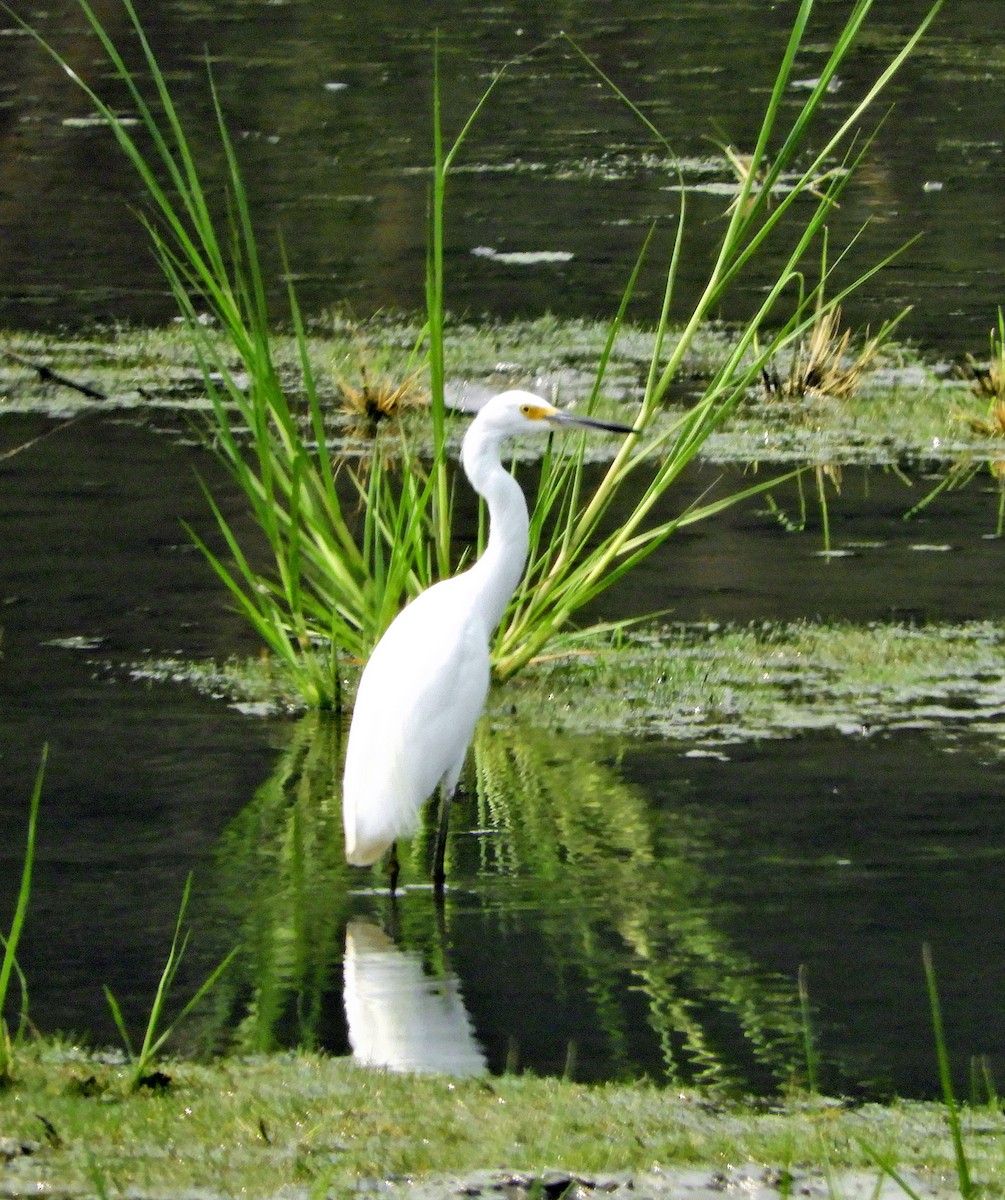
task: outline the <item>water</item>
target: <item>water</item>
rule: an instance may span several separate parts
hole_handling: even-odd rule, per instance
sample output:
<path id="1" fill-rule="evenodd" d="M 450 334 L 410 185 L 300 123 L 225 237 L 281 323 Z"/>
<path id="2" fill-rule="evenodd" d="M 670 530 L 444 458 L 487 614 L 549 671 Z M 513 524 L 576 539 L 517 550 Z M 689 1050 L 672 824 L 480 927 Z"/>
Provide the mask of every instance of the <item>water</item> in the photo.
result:
<path id="1" fill-rule="evenodd" d="M 201 655 L 253 649 L 252 644 L 190 548 L 178 520 L 206 516 L 191 453 L 131 422 L 84 420 L 3 464 L 0 491 L 3 558 L 0 795 L 2 911 L 9 914 L 22 856 L 25 807 L 43 743 L 51 747 L 25 961 L 32 988 L 32 1009 L 43 1028 L 83 1031 L 94 1028 L 111 1041 L 98 980 L 118 991 L 148 995 L 169 942 L 185 874 L 204 860 L 227 818 L 271 768 L 268 737 L 261 726 L 218 704 L 173 690 L 122 686 L 121 675 L 98 664 L 168 650 Z M 51 427 L 39 420 L 10 420 L 3 427 L 14 445 Z M 201 454 L 199 470 L 216 481 L 213 461 Z"/>
<path id="2" fill-rule="evenodd" d="M 245 167 L 282 309 L 274 230 L 281 227 L 304 306 L 311 315 L 342 304 L 359 313 L 422 306 L 433 37 L 440 33 L 445 128 L 456 132 L 500 63 L 535 49 L 565 26 L 658 125 L 682 160 L 692 194 L 690 231 L 680 284 L 682 308 L 700 286 L 726 200 L 705 189 L 731 179 L 717 142 L 749 150 L 794 7 L 755 0 L 588 1 L 560 14 L 516 3 L 352 6 L 344 3 L 185 3 L 140 5 L 150 36 L 182 107 L 213 195 L 222 174 L 206 83 L 207 56 Z M 457 313 L 611 315 L 649 223 L 665 218 L 658 257 L 642 276 L 636 315 L 656 315 L 675 207 L 674 176 L 663 150 L 562 43 L 551 44 L 511 71 L 474 129 L 451 187 L 447 235 L 448 305 Z M 876 323 L 908 304 L 916 306 L 902 330 L 939 355 L 982 354 L 1001 294 L 1005 96 L 997 0 L 956 0 L 946 11 L 877 109 L 886 116 L 834 220 L 835 245 L 869 222 L 859 262 L 864 264 L 921 235 L 848 309 L 855 324 Z M 143 196 L 108 132 L 92 123 L 89 101 L 24 35 L 8 27 L 0 41 L 0 325 L 34 328 L 78 327 L 92 320 L 162 322 L 174 311 L 139 223 L 129 211 Z M 926 9 L 925 0 L 876 7 L 859 52 L 850 59 L 823 115 L 823 129 L 841 120 Z M 31 4 L 21 6 L 99 91 L 128 113 L 129 103 L 71 9 L 53 15 Z M 849 5 L 823 2 L 796 72 L 792 104 L 815 75 Z M 773 261 L 769 253 L 723 310 L 738 318 L 756 301 Z M 134 50 L 116 0 L 97 6 L 117 40 Z M 560 252 L 567 260 L 514 263 L 505 254 Z"/>
<path id="3" fill-rule="evenodd" d="M 800 1066 L 794 975 L 806 966 L 828 1087 L 860 1094 L 935 1093 L 919 947 L 932 942 L 957 1063 L 982 1053 L 1002 1078 L 1002 758 L 993 734 L 936 741 L 920 732 L 853 738 L 824 733 L 732 749 L 729 761 L 689 757 L 685 745 L 536 735 L 518 725 L 480 734 L 474 758 L 480 787 L 456 809 L 449 901 L 442 926 L 423 879 L 421 844 L 397 906 L 340 860 L 337 723 L 253 718 L 180 686 L 132 681 L 127 664 L 150 654 L 222 658 L 256 649 L 178 524 L 184 518 L 211 534 L 194 467 L 219 490 L 220 474 L 204 453 L 129 421 L 90 416 L 0 465 L 0 625 L 0 914 L 12 910 L 26 806 L 43 741 L 51 746 L 32 903 L 21 954 L 38 1027 L 78 1032 L 100 1046 L 117 1038 L 100 986 L 110 985 L 134 1029 L 148 1009 L 188 871 L 194 870 L 193 939 L 177 985 L 186 995 L 235 943 L 243 948 L 208 1012 L 184 1031 L 184 1046 L 312 1044 L 374 1061 L 712 1083 L 768 1093 Z M 206 50 L 243 161 L 282 312 L 274 228 L 281 227 L 306 312 L 418 308 L 422 301 L 433 30 L 440 30 L 446 127 L 457 129 L 499 63 L 555 34 L 553 14 L 513 4 L 186 3 L 150 5 L 143 18 L 185 113 L 214 197 L 222 174 L 206 89 Z M 512 71 L 475 129 L 451 185 L 447 237 L 448 305 L 473 315 L 611 315 L 645 230 L 660 217 L 665 253 L 677 201 L 666 157 L 569 51 L 554 43 Z M 938 356 L 980 355 L 1001 294 L 1005 101 L 997 0 L 955 0 L 888 95 L 895 101 L 834 221 L 838 242 L 869 221 L 862 252 L 869 261 L 922 234 L 847 310 L 857 325 L 916 306 L 902 329 Z M 678 620 L 999 618 L 1002 543 L 989 540 L 995 501 L 977 486 L 946 496 L 911 526 L 900 519 L 912 496 L 892 474 L 850 472 L 832 514 L 835 543 L 859 547 L 854 558 L 822 560 L 815 534 L 792 538 L 755 504 L 684 532 L 596 609 L 599 616 L 669 607 Z M 45 330 L 171 319 L 173 307 L 131 206 L 143 196 L 84 97 L 26 38 L 7 28 L 0 40 L 0 325 Z M 706 186 L 730 178 L 715 141 L 749 147 L 793 7 L 741 0 L 651 4 L 606 0 L 560 14 L 567 28 L 667 134 L 694 189 L 680 303 L 698 290 L 725 201 Z M 869 34 L 828 103 L 823 122 L 838 122 L 926 5 L 878 5 Z M 24 8 L 106 96 L 127 105 L 77 17 Z M 847 4 L 822 2 L 798 79 L 813 78 Z M 654 315 L 663 283 L 658 261 L 642 273 L 636 316 Z M 758 300 L 770 257 L 723 309 L 736 318 Z M 4 418 L 3 447 L 50 429 L 40 418 Z M 113 0 L 97 6 L 116 38 L 130 44 L 120 9 Z M 719 470 L 708 468 L 686 484 L 696 495 Z M 359 995 L 379 1024 L 359 1026 Z M 221 490 L 231 520 L 241 505 Z"/>
<path id="4" fill-rule="evenodd" d="M 137 422 L 92 416 L 2 463 L 0 542 L 18 549 L 4 559 L 0 691 L 0 912 L 10 912 L 19 868 L 26 801 L 43 741 L 51 746 L 32 905 L 21 954 L 38 1027 L 78 1032 L 100 1046 L 117 1040 L 100 985 L 113 989 L 134 1029 L 143 1021 L 167 947 L 186 874 L 194 869 L 193 942 L 177 986 L 186 995 L 234 944 L 243 948 L 208 1009 L 183 1035 L 181 1047 L 310 1045 L 401 1065 L 564 1073 L 582 1079 L 649 1077 L 769 1092 L 799 1071 L 801 1055 L 793 979 L 806 966 L 829 1087 L 856 1094 L 933 1094 L 935 1083 L 919 957 L 923 940 L 934 945 L 952 1043 L 960 1059 L 985 1054 L 993 1070 L 1005 1068 L 1002 1011 L 1003 761 L 994 732 L 946 740 L 915 732 L 852 738 L 826 733 L 729 749 L 729 761 L 688 756 L 688 745 L 540 734 L 517 721 L 479 732 L 467 796 L 455 809 L 446 920 L 441 926 L 425 878 L 429 846 L 420 839 L 403 867 L 406 890 L 393 906 L 375 878 L 344 866 L 337 794 L 342 729 L 334 719 L 255 719 L 178 685 L 135 682 L 125 667 L 145 655 L 225 656 L 254 646 L 177 523 L 182 517 L 209 531 L 196 471 L 216 486 L 232 516 L 240 510 L 206 453 Z M 992 503 L 976 486 L 929 510 L 923 530 L 900 521 L 902 486 L 891 475 L 850 473 L 833 518 L 840 535 L 874 542 L 852 559 L 819 559 L 817 535 L 786 536 L 769 514 L 749 505 L 676 540 L 612 602 L 622 611 L 673 605 L 680 620 L 827 616 L 879 619 L 911 605 L 916 616 L 948 621 L 997 613 L 1002 543 L 984 538 Z M 28 417 L 5 426 L 12 443 L 51 427 Z M 953 545 L 950 552 L 912 552 L 917 542 Z M 375 1022 L 359 1027 L 360 994 Z"/>

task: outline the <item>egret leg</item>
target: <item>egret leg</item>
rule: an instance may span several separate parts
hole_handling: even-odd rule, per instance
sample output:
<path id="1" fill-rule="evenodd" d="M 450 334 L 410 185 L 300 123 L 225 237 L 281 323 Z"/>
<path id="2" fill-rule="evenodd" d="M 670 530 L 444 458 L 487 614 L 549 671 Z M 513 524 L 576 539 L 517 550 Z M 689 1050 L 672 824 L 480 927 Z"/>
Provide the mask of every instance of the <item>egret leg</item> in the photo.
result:
<path id="1" fill-rule="evenodd" d="M 400 916 L 398 908 L 398 899 L 396 894 L 392 892 L 388 895 L 384 930 L 394 943 L 398 943 L 401 934 L 400 925 Z"/>
<path id="2" fill-rule="evenodd" d="M 395 895 L 400 867 L 397 852 L 397 843 L 393 842 L 390 848 L 387 864 L 389 890 L 392 897 Z"/>
<path id="3" fill-rule="evenodd" d="M 439 810 L 432 876 L 434 887 L 438 892 L 442 892 L 445 882 L 445 855 L 450 809 L 454 791 L 441 786 Z"/>

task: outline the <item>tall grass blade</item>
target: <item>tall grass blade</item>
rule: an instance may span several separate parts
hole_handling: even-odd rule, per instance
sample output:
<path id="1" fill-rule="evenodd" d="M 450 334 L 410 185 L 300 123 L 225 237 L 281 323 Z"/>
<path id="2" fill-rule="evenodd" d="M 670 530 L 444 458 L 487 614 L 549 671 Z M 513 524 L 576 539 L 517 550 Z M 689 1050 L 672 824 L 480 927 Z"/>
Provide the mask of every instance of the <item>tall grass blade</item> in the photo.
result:
<path id="1" fill-rule="evenodd" d="M 43 747 L 39 766 L 30 799 L 26 844 L 18 893 L 10 928 L 3 942 L 3 956 L 0 962 L 0 1084 L 9 1080 L 12 1063 L 12 1043 L 8 1027 L 3 1016 L 12 973 L 16 973 L 22 981 L 22 1007 L 20 1027 L 25 1023 L 26 991 L 16 957 L 30 898 L 36 846 L 37 823 L 48 756 L 48 744 Z"/>
<path id="2" fill-rule="evenodd" d="M 961 1120 L 953 1086 L 951 1068 L 946 1041 L 934 962 L 930 944 L 924 943 L 922 950 L 922 956 L 931 1015 L 940 1082 L 945 1110 L 953 1146 L 959 1188 L 964 1200 L 968 1200 L 975 1192 L 964 1144 Z"/>
<path id="3" fill-rule="evenodd" d="M 883 1154 L 863 1138 L 855 1136 L 855 1140 L 861 1149 L 875 1164 L 882 1174 L 886 1176 L 903 1191 L 910 1200 L 926 1200 L 925 1196 L 909 1182 L 905 1175 L 899 1170 L 894 1159 L 888 1154 Z M 876 1188 L 877 1195 L 880 1189 Z"/>
<path id="4" fill-rule="evenodd" d="M 103 985 L 103 991 L 111 1012 L 114 1024 L 123 1042 L 127 1055 L 131 1060 L 135 1060 L 135 1053 L 129 1032 L 117 999 L 107 985 Z"/>
<path id="5" fill-rule="evenodd" d="M 160 977 L 144 1032 L 143 1042 L 138 1052 L 134 1051 L 121 1008 L 107 985 L 104 990 L 115 1022 L 132 1063 L 130 1086 L 133 1090 L 141 1086 L 157 1056 L 178 1025 L 186 1018 L 216 984 L 237 953 L 236 947 L 216 966 L 170 1023 L 162 1028 L 165 1009 L 173 983 L 188 944 L 189 932 L 183 932 L 183 923 L 189 900 L 193 875 L 189 873 L 182 894 L 169 953 Z"/>
<path id="6" fill-rule="evenodd" d="M 819 1055 L 814 1036 L 808 984 L 808 975 L 805 965 L 801 965 L 798 972 L 798 993 L 803 1035 L 804 1055 L 807 1074 L 807 1086 L 811 1094 L 816 1095 L 819 1090 L 818 1083 Z"/>

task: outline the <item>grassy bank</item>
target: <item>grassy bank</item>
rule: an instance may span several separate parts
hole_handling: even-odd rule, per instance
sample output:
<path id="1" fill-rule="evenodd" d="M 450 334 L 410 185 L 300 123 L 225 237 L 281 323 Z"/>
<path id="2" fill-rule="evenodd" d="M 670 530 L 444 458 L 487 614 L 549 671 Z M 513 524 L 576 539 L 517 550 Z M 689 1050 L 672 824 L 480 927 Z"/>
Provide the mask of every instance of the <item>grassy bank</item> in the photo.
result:
<path id="1" fill-rule="evenodd" d="M 430 1195 L 558 1195 L 563 1171 L 611 1191 L 633 1180 L 635 1196 L 726 1190 L 729 1184 L 786 1195 L 812 1187 L 841 1197 L 862 1187 L 897 1175 L 915 1190 L 952 1194 L 957 1187 L 952 1144 L 941 1105 L 910 1103 L 852 1108 L 808 1096 L 771 1106 L 715 1102 L 706 1096 L 668 1092 L 648 1085 L 586 1087 L 556 1080 L 517 1076 L 475 1080 L 399 1076 L 358 1069 L 348 1061 L 300 1054 L 207 1065 L 168 1064 L 171 1083 L 157 1091 L 129 1094 L 124 1087 L 125 1069 L 64 1046 L 35 1045 L 19 1055 L 16 1082 L 0 1096 L 0 1195 L 293 1197 L 385 1194 L 399 1190 Z M 963 1117 L 972 1174 L 990 1196 L 1005 1190 L 1005 1164 L 999 1143 L 1005 1120 L 997 1110 L 972 1108 Z"/>

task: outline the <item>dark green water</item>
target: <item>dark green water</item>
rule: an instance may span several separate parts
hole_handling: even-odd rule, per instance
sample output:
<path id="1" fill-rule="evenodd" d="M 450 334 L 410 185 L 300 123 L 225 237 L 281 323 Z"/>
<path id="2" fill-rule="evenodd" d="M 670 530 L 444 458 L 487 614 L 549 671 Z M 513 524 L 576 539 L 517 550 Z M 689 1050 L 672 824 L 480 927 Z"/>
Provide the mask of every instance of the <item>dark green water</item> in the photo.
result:
<path id="1" fill-rule="evenodd" d="M 109 984 L 135 1028 L 144 1018 L 168 944 L 186 873 L 196 870 L 191 951 L 177 983 L 183 996 L 233 944 L 243 951 L 209 1009 L 189 1027 L 180 1044 L 265 1048 L 298 1043 L 379 1055 L 435 1054 L 435 1062 L 568 1073 L 583 1080 L 640 1076 L 769 1092 L 800 1069 L 794 976 L 807 967 L 829 1087 L 858 1094 L 935 1093 L 920 961 L 921 942 L 930 940 L 943 975 L 947 1021 L 961 1071 L 972 1054 L 1005 1071 L 1005 1025 L 999 1000 L 1004 971 L 1005 826 L 1000 731 L 816 734 L 728 748 L 723 758 L 693 757 L 687 744 L 542 734 L 515 721 L 481 733 L 454 820 L 445 928 L 440 928 L 425 880 L 428 845 L 418 840 L 397 907 L 380 890 L 381 878 L 345 867 L 338 804 L 340 725 L 251 717 L 175 684 L 131 681 L 127 664 L 151 653 L 225 657 L 254 647 L 176 522 L 181 517 L 209 525 L 193 468 L 216 478 L 207 456 L 134 423 L 89 419 L 6 461 L 0 480 L 0 543 L 18 550 L 3 557 L 0 698 L 0 915 L 12 910 L 28 795 L 42 742 L 51 744 L 32 903 L 21 952 L 37 1026 L 79 1033 L 100 1046 L 117 1039 L 100 987 Z M 887 538 L 886 547 L 829 562 L 816 557 L 818 535 L 786 536 L 766 513 L 740 509 L 671 544 L 618 600 L 624 609 L 672 606 L 680 619 L 885 618 L 897 606 L 940 621 L 992 616 L 998 606 L 1002 543 L 985 539 L 989 498 L 974 487 L 931 509 L 923 528 L 902 524 L 890 477 L 849 475 L 832 519 L 841 536 Z M 918 538 L 955 545 L 949 556 L 909 552 Z M 34 418 L 10 423 L 18 441 L 45 427 Z M 359 1011 L 381 1020 L 360 1028 Z"/>
<path id="2" fill-rule="evenodd" d="M 210 1014 L 192 1026 L 191 1041 L 267 1046 L 306 1042 L 346 1053 L 360 994 L 404 1036 L 407 1014 L 436 1013 L 410 1033 L 498 1071 L 509 1065 L 591 1079 L 642 1075 L 771 1091 L 799 1064 L 794 975 L 806 965 L 830 1087 L 855 1092 L 935 1093 L 919 948 L 929 938 L 943 977 L 949 1035 L 961 1066 L 974 1054 L 1005 1071 L 1002 771 L 998 734 L 959 738 L 951 753 L 922 732 L 859 738 L 826 733 L 737 749 L 727 760 L 688 757 L 686 745 L 537 738 L 518 726 L 481 738 L 455 828 L 445 931 L 413 863 L 398 908 L 342 863 L 336 794 L 340 730 L 251 717 L 176 686 L 131 682 L 125 664 L 148 654 L 225 657 L 254 647 L 177 524 L 206 517 L 193 466 L 213 476 L 205 457 L 133 424 L 88 420 L 0 465 L 0 922 L 14 900 L 25 807 L 42 741 L 51 742 L 35 891 L 21 955 L 37 1025 L 114 1041 L 100 986 L 109 984 L 134 1023 L 149 1005 L 187 871 L 196 869 L 192 948 L 178 987 L 190 987 L 237 941 L 245 948 Z M 716 142 L 749 146 L 795 6 L 747 2 L 396 5 L 224 2 L 139 5 L 219 201 L 220 168 L 205 85 L 208 53 L 278 280 L 273 231 L 280 227 L 307 311 L 417 307 L 422 300 L 433 31 L 440 31 L 446 126 L 457 129 L 500 63 L 568 29 L 640 105 L 673 143 L 692 191 L 681 304 L 699 288 L 725 201 L 714 186 L 730 179 Z M 648 225 L 677 211 L 668 159 L 569 53 L 553 43 L 513 70 L 479 123 L 451 184 L 448 219 L 448 305 L 471 315 L 611 314 Z M 838 242 L 868 221 L 861 262 L 923 234 L 848 310 L 854 323 L 876 322 L 913 303 L 905 330 L 938 355 L 981 354 L 1001 294 L 1005 77 L 997 0 L 954 0 L 889 95 L 894 104 L 835 220 Z M 818 536 L 788 537 L 762 512 L 746 508 L 677 538 L 611 602 L 630 612 L 671 606 L 679 619 L 760 620 L 806 617 L 957 620 L 1000 616 L 1001 543 L 986 540 L 992 501 L 976 487 L 949 497 L 908 528 L 896 480 L 850 474 L 832 514 L 836 541 L 882 542 L 885 548 L 828 563 L 814 556 Z M 102 321 L 164 322 L 174 312 L 131 206 L 142 198 L 106 132 L 90 123 L 87 101 L 25 38 L 7 29 L 0 51 L 0 325 L 53 330 Z M 884 3 L 827 105 L 825 123 L 839 121 L 925 7 Z M 73 10 L 24 9 L 112 101 L 122 100 Z M 798 80 L 811 80 L 849 4 L 821 2 Z M 743 316 L 772 266 L 767 259 L 729 302 L 726 317 Z M 657 263 L 643 274 L 637 316 L 654 313 L 663 281 Z M 40 431 L 40 422 L 6 419 L 4 447 Z M 103 0 L 97 10 L 129 45 L 118 4 Z M 916 540 L 954 545 L 951 556 L 912 553 Z M 513 252 L 560 254 L 551 261 L 508 261 Z M 427 1005 L 431 977 L 454 979 Z"/>
<path id="3" fill-rule="evenodd" d="M 180 103 L 212 193 L 219 187 L 221 166 L 208 99 L 207 55 L 246 170 L 259 223 L 278 276 L 273 233 L 281 229 L 304 304 L 311 314 L 345 304 L 363 316 L 380 307 L 414 309 L 422 304 L 433 37 L 439 31 L 446 129 L 456 132 L 500 63 L 532 51 L 563 29 L 575 36 L 662 131 L 681 160 L 691 196 L 689 235 L 681 280 L 681 307 L 699 288 L 727 198 L 714 191 L 732 178 L 719 144 L 749 150 L 796 5 L 755 0 L 588 0 L 554 7 L 508 2 L 485 5 L 221 1 L 138 5 Z M 675 179 L 665 152 L 562 43 L 552 43 L 512 69 L 473 130 L 451 185 L 447 236 L 448 304 L 455 312 L 495 316 L 541 313 L 611 315 L 646 229 L 676 213 Z M 869 223 L 856 263 L 878 259 L 917 234 L 922 236 L 850 308 L 855 323 L 876 322 L 914 304 L 905 331 L 939 354 L 981 353 L 1001 295 L 1005 78 L 997 0 L 953 0 L 875 112 L 887 115 L 835 220 L 835 245 Z M 51 328 L 93 321 L 164 321 L 174 312 L 130 205 L 143 198 L 106 130 L 88 123 L 90 104 L 27 38 L 7 28 L 0 44 L 0 325 Z M 927 8 L 923 0 L 879 4 L 825 109 L 820 131 L 841 120 Z M 51 13 L 29 3 L 21 6 L 103 95 L 129 109 L 70 5 Z M 797 68 L 788 113 L 820 70 L 825 50 L 851 5 L 823 0 Z M 670 224 L 640 290 L 637 316 L 654 315 L 659 301 Z M 726 305 L 725 317 L 743 316 L 774 265 L 769 253 Z M 102 0 L 95 7 L 128 51 L 135 49 L 117 0 Z M 560 252 L 565 260 L 522 264 L 472 253 L 481 247 L 501 252 Z"/>

